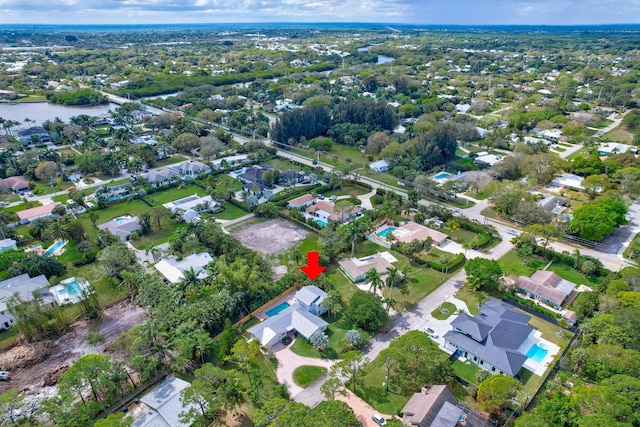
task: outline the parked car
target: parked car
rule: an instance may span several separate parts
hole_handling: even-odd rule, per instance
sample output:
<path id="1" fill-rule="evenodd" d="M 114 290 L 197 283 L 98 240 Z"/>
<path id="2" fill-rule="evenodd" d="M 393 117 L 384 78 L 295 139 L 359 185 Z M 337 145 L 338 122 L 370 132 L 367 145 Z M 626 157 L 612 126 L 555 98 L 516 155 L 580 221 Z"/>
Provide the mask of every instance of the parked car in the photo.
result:
<path id="1" fill-rule="evenodd" d="M 325 196 L 321 194 L 320 193 L 317 197 L 318 200 L 324 200 L 325 198 Z"/>
<path id="2" fill-rule="evenodd" d="M 335 202 L 337 200 L 337 196 L 334 195 L 330 197 L 329 200 L 331 202 Z"/>
<path id="3" fill-rule="evenodd" d="M 424 332 L 428 334 L 431 338 L 437 339 L 438 337 L 438 336 L 432 328 L 427 327 L 427 328 L 424 329 Z"/>
<path id="4" fill-rule="evenodd" d="M 8 381 L 10 378 L 10 373 L 7 371 L 0 371 L 0 381 Z"/>
<path id="5" fill-rule="evenodd" d="M 372 415 L 372 419 L 378 424 L 381 425 L 381 426 L 386 424 L 386 420 L 379 414 L 375 413 Z"/>

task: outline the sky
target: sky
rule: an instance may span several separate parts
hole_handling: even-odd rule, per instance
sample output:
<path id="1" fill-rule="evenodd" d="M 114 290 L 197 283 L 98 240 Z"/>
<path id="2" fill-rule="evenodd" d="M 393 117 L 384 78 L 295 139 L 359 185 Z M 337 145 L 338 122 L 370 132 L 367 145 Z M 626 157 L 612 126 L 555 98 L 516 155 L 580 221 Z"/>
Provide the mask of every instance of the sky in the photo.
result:
<path id="1" fill-rule="evenodd" d="M 438 25 L 584 25 L 640 23 L 640 0 L 0 0 L 0 24 L 154 24 L 209 23 L 283 22 L 357 22 Z"/>

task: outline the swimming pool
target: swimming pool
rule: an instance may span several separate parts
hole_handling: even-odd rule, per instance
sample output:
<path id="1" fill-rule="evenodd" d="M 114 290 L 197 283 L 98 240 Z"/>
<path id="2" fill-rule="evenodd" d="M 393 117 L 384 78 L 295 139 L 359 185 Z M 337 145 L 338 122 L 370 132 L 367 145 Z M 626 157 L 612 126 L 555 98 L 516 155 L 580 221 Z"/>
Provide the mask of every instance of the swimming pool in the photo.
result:
<path id="1" fill-rule="evenodd" d="M 379 237 L 384 238 L 390 233 L 396 230 L 396 228 L 394 227 L 388 227 L 382 230 L 377 233 Z"/>
<path id="2" fill-rule="evenodd" d="M 541 347 L 537 344 L 533 344 L 526 354 L 527 357 L 537 363 L 541 363 L 548 353 L 548 350 Z"/>
<path id="3" fill-rule="evenodd" d="M 317 223 L 323 227 L 327 227 L 328 225 L 329 224 L 325 221 L 319 219 L 315 219 L 316 223 Z"/>
<path id="4" fill-rule="evenodd" d="M 58 290 L 59 295 L 60 294 L 65 294 L 65 293 L 70 296 L 74 296 L 80 294 L 81 294 L 82 290 L 79 284 L 74 280 L 69 282 L 64 283 L 64 287 Z"/>
<path id="5" fill-rule="evenodd" d="M 127 216 L 122 216 L 114 219 L 115 222 L 119 224 L 129 221 L 132 217 L 129 215 L 125 215 Z"/>
<path id="6" fill-rule="evenodd" d="M 66 241 L 62 240 L 59 240 L 45 251 L 44 256 L 48 256 L 52 254 L 57 250 L 66 244 Z"/>
<path id="7" fill-rule="evenodd" d="M 437 180 L 446 178 L 451 175 L 447 172 L 440 172 L 434 176 L 434 180 L 435 178 Z"/>
<path id="8" fill-rule="evenodd" d="M 290 307 L 290 303 L 284 302 L 265 312 L 265 313 L 268 317 L 272 317 L 278 314 L 289 307 Z"/>

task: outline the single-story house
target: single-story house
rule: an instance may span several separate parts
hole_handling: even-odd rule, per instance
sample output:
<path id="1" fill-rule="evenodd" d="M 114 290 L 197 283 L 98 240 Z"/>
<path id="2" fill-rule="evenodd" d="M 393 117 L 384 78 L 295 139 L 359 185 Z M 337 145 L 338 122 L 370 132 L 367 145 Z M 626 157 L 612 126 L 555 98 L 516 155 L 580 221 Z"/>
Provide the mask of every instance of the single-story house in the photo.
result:
<path id="1" fill-rule="evenodd" d="M 5 251 L 12 250 L 17 250 L 17 242 L 12 239 L 8 238 L 6 239 L 0 240 L 0 253 Z"/>
<path id="2" fill-rule="evenodd" d="M 562 130 L 558 129 L 547 129 L 540 131 L 536 134 L 544 138 L 549 138 L 554 140 L 558 140 L 563 134 Z"/>
<path id="3" fill-rule="evenodd" d="M 28 145 L 34 143 L 34 141 L 37 143 L 50 143 L 51 139 L 50 134 L 43 127 L 39 126 L 34 126 L 27 129 L 18 132 L 18 136 L 20 143 Z"/>
<path id="4" fill-rule="evenodd" d="M 130 183 L 126 183 L 113 186 L 108 186 L 104 185 L 95 190 L 91 195 L 86 197 L 85 201 L 101 200 L 109 202 L 121 201 L 134 196 L 135 192 L 133 187 Z"/>
<path id="5" fill-rule="evenodd" d="M 397 227 L 393 226 L 391 221 L 387 219 L 383 221 L 376 227 L 376 231 L 366 234 L 365 238 L 385 247 L 390 248 L 391 244 L 388 240 L 388 235 L 392 234 L 396 243 L 408 243 L 414 240 L 424 241 L 431 237 L 432 244 L 437 246 L 444 242 L 449 237 L 441 232 L 412 221 L 406 223 Z"/>
<path id="6" fill-rule="evenodd" d="M 128 215 L 116 218 L 108 222 L 98 225 L 98 228 L 109 231 L 113 235 L 118 237 L 122 242 L 127 241 L 132 233 L 141 230 L 141 227 L 139 221 L 139 216 L 132 217 Z"/>
<path id="7" fill-rule="evenodd" d="M 473 427 L 485 427 L 488 421 L 474 412 L 467 410 L 463 410 L 456 398 L 446 385 L 433 385 L 424 388 L 420 393 L 414 393 L 405 406 L 401 410 L 403 424 L 408 426 L 423 427 L 456 427 L 460 426 Z"/>
<path id="8" fill-rule="evenodd" d="M 243 154 L 239 155 L 229 156 L 222 158 L 213 160 L 211 163 L 214 169 L 221 169 L 224 167 L 232 167 L 239 164 L 244 163 L 249 163 L 250 161 L 247 154 Z"/>
<path id="9" fill-rule="evenodd" d="M 573 326 L 574 325 L 578 322 L 578 318 L 576 313 L 573 311 L 569 310 L 565 310 L 563 314 L 562 313 L 562 318 L 566 320 L 569 324 Z"/>
<path id="10" fill-rule="evenodd" d="M 214 260 L 208 252 L 202 252 L 197 254 L 193 254 L 186 257 L 179 261 L 174 258 L 164 258 L 155 264 L 155 268 L 172 284 L 177 283 L 184 279 L 184 273 L 192 268 L 198 279 L 204 279 L 209 275 L 206 267 Z"/>
<path id="11" fill-rule="evenodd" d="M 538 138 L 526 136 L 523 139 L 526 144 L 530 145 L 534 145 L 540 143 L 545 144 L 543 145 L 549 146 L 554 144 L 556 143 L 545 139 Z"/>
<path id="12" fill-rule="evenodd" d="M 583 189 L 582 185 L 581 185 L 584 178 L 576 175 L 565 173 L 553 179 L 551 183 L 554 185 L 567 188 Z"/>
<path id="13" fill-rule="evenodd" d="M 635 153 L 637 151 L 637 147 L 631 145 L 611 142 L 607 142 L 602 144 L 597 150 L 598 154 L 604 156 L 608 156 L 614 154 L 620 154 L 624 153 L 629 152 Z"/>
<path id="14" fill-rule="evenodd" d="M 466 313 L 460 313 L 451 323 L 452 329 L 444 335 L 445 348 L 456 353 L 491 373 L 517 376 L 528 358 L 520 349 L 521 345 L 535 332 L 534 328 L 528 325 L 531 316 L 521 313 L 509 305 L 494 298 L 491 298 L 479 308 L 479 313 L 473 316 Z"/>
<path id="15" fill-rule="evenodd" d="M 324 314 L 328 309 L 321 304 L 327 296 L 326 292 L 314 285 L 308 285 L 297 291 L 295 297 L 297 302 L 309 312 L 318 316 Z"/>
<path id="16" fill-rule="evenodd" d="M 34 221 L 36 219 L 45 219 L 50 217 L 54 215 L 52 212 L 56 206 L 61 206 L 61 203 L 57 202 L 55 203 L 31 208 L 17 212 L 17 214 L 21 223 L 26 223 Z"/>
<path id="17" fill-rule="evenodd" d="M 288 205 L 289 208 L 301 209 L 306 208 L 312 205 L 317 200 L 310 194 L 306 194 L 301 196 L 300 196 L 293 199 L 289 200 Z"/>
<path id="18" fill-rule="evenodd" d="M 532 298 L 557 309 L 560 309 L 574 291 L 576 284 L 563 279 L 554 272 L 548 271 L 538 270 L 530 277 L 522 276 L 518 277 L 517 281 L 516 290 Z"/>
<path id="19" fill-rule="evenodd" d="M 27 179 L 23 176 L 14 176 L 6 178 L 0 180 L 0 189 L 9 189 L 16 193 L 24 192 L 30 190 Z"/>
<path id="20" fill-rule="evenodd" d="M 191 405 L 184 406 L 181 399 L 183 391 L 191 385 L 187 382 L 174 376 L 170 376 L 140 399 L 140 403 L 144 406 L 142 415 L 133 421 L 132 427 L 189 427 L 193 423 L 181 421 L 180 414 L 188 412 L 191 408 Z"/>
<path id="21" fill-rule="evenodd" d="M 294 331 L 303 337 L 308 340 L 314 333 L 325 330 L 328 325 L 328 323 L 318 316 L 310 312 L 301 304 L 295 303 L 279 313 L 262 321 L 248 330 L 249 334 L 260 342 L 264 347 L 271 347 L 281 341 L 290 332 Z"/>
<path id="22" fill-rule="evenodd" d="M 484 164 L 492 166 L 498 163 L 502 160 L 502 156 L 500 155 L 489 154 L 487 151 L 477 152 L 473 160 L 475 164 Z"/>
<path id="23" fill-rule="evenodd" d="M 200 162 L 191 160 L 193 161 L 184 162 L 161 169 L 157 170 L 153 170 L 140 174 L 140 177 L 148 182 L 152 187 L 158 187 L 170 184 L 181 180 L 184 181 L 189 181 L 197 177 L 202 174 L 211 172 L 211 167 Z"/>
<path id="24" fill-rule="evenodd" d="M 180 211 L 180 218 L 186 222 L 194 222 L 200 220 L 199 212 L 215 210 L 220 205 L 209 195 L 201 197 L 196 194 L 185 197 L 162 205 L 174 214 Z"/>
<path id="25" fill-rule="evenodd" d="M 547 195 L 543 198 L 538 200 L 537 204 L 541 206 L 545 211 L 553 213 L 557 215 L 561 214 L 569 205 L 569 202 L 565 199 L 555 196 L 551 196 Z"/>
<path id="26" fill-rule="evenodd" d="M 376 172 L 383 172 L 388 171 L 388 169 L 390 165 L 388 161 L 384 159 L 383 160 L 379 160 L 370 164 L 369 168 Z"/>
<path id="27" fill-rule="evenodd" d="M 32 278 L 26 273 L 0 282 L 0 329 L 9 329 L 13 324 L 13 316 L 10 314 L 8 304 L 9 300 L 13 295 L 18 294 L 23 301 L 31 301 L 35 298 L 33 294 L 38 294 L 43 304 L 49 304 L 53 305 L 54 299 L 49 290 L 49 283 L 45 275 L 40 275 Z"/>
<path id="28" fill-rule="evenodd" d="M 363 281 L 367 279 L 367 274 L 371 269 L 375 269 L 381 275 L 386 274 L 388 268 L 392 267 L 392 263 L 398 260 L 388 252 L 384 252 L 361 258 L 346 258 L 339 261 L 339 267 L 350 280 L 355 283 Z"/>
<path id="29" fill-rule="evenodd" d="M 306 208 L 306 213 L 310 216 L 325 222 L 334 221 L 343 222 L 348 219 L 352 215 L 359 212 L 359 207 L 355 206 L 345 212 L 340 213 L 335 211 L 335 204 L 325 200 L 317 200 L 316 203 L 311 205 Z"/>

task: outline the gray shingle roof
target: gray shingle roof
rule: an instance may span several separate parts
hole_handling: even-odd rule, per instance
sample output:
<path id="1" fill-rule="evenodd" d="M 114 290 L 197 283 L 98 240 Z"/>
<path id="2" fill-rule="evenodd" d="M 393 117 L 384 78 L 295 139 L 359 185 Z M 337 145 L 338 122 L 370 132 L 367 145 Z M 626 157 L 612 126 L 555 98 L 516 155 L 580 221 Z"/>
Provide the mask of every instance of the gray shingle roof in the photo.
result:
<path id="1" fill-rule="evenodd" d="M 329 324 L 321 318 L 309 312 L 303 307 L 298 304 L 293 304 L 278 314 L 265 320 L 248 330 L 249 333 L 259 339 L 264 346 L 276 335 L 294 330 L 307 339 L 318 330 L 325 327 Z"/>
<path id="2" fill-rule="evenodd" d="M 180 399 L 182 391 L 191 385 L 183 380 L 171 376 L 158 386 L 146 395 L 141 398 L 141 402 L 152 409 L 134 422 L 132 426 L 139 427 L 188 427 L 192 423 L 185 423 L 181 421 L 179 415 L 187 410 L 183 405 Z"/>
<path id="3" fill-rule="evenodd" d="M 5 311 L 7 308 L 7 301 L 17 292 L 23 301 L 29 301 L 34 300 L 33 293 L 37 291 L 43 298 L 43 303 L 49 303 L 54 301 L 52 295 L 48 292 L 49 283 L 45 275 L 40 275 L 32 278 L 26 273 L 0 282 L 0 311 Z"/>
<path id="4" fill-rule="evenodd" d="M 309 285 L 304 287 L 297 291 L 295 296 L 297 300 L 306 305 L 310 306 L 313 304 L 319 305 L 322 301 L 327 296 L 326 292 L 319 288 L 314 285 Z"/>

